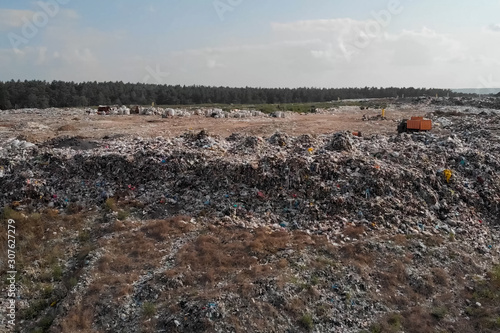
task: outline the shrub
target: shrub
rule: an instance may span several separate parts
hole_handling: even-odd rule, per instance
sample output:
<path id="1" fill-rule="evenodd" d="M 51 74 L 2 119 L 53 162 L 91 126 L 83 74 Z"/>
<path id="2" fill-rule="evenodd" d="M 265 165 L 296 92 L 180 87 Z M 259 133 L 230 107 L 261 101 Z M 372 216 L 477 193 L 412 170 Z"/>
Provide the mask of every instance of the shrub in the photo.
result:
<path id="1" fill-rule="evenodd" d="M 105 200 L 104 206 L 105 210 L 109 211 L 113 211 L 113 212 L 117 210 L 116 203 L 115 199 L 113 198 L 109 198 Z"/>
<path id="2" fill-rule="evenodd" d="M 447 310 L 445 307 L 441 306 L 442 307 L 436 307 L 432 308 L 431 313 L 432 316 L 438 320 L 442 320 L 446 315 L 447 314 Z"/>
<path id="3" fill-rule="evenodd" d="M 313 320 L 311 315 L 309 314 L 304 314 L 301 318 L 299 322 L 301 326 L 305 329 L 309 331 L 311 331 L 313 327 Z"/>
<path id="4" fill-rule="evenodd" d="M 446 271 L 444 269 L 440 268 L 435 268 L 433 269 L 432 270 L 433 276 L 433 280 L 435 284 L 446 286 L 448 285 L 448 275 Z"/>
<path id="5" fill-rule="evenodd" d="M 67 214 L 75 214 L 79 213 L 83 210 L 83 206 L 80 205 L 76 203 L 73 202 L 69 204 L 66 209 Z"/>
<path id="6" fill-rule="evenodd" d="M 55 265 L 52 270 L 52 276 L 55 282 L 56 281 L 60 281 L 62 277 L 63 271 L 60 265 Z"/>
<path id="7" fill-rule="evenodd" d="M 383 319 L 379 322 L 372 324 L 369 331 L 371 333 L 395 333 L 401 331 L 403 318 L 399 313 L 393 313 L 381 318 Z"/>
<path id="8" fill-rule="evenodd" d="M 365 228 L 362 226 L 348 226 L 343 230 L 343 234 L 351 238 L 358 238 L 365 232 Z"/>
<path id="9" fill-rule="evenodd" d="M 68 282 L 70 288 L 74 288 L 76 286 L 78 282 L 76 277 L 71 277 Z"/>
<path id="10" fill-rule="evenodd" d="M 2 214 L 2 218 L 6 220 L 11 219 L 15 220 L 16 222 L 20 220 L 22 218 L 22 214 L 16 211 L 10 207 L 6 206 L 7 207 L 4 207 Z"/>
<path id="11" fill-rule="evenodd" d="M 387 322 L 393 329 L 398 330 L 400 329 L 401 325 L 402 318 L 401 315 L 397 314 L 392 314 L 387 318 Z"/>
<path id="12" fill-rule="evenodd" d="M 146 237 L 155 239 L 156 241 L 161 242 L 165 241 L 168 238 L 180 234 L 188 232 L 194 229 L 193 225 L 185 222 L 190 220 L 190 218 L 185 216 L 176 216 L 178 217 L 173 217 L 166 220 L 160 220 L 149 223 L 140 229 L 144 233 Z"/>
<path id="13" fill-rule="evenodd" d="M 143 302 L 142 311 L 144 316 L 148 318 L 152 317 L 156 312 L 156 308 L 154 304 L 150 302 L 145 302 L 144 304 Z"/>
<path id="14" fill-rule="evenodd" d="M 79 232 L 78 236 L 78 240 L 82 243 L 83 243 L 87 242 L 90 238 L 90 234 L 88 230 L 83 230 Z"/>
<path id="15" fill-rule="evenodd" d="M 51 297 L 53 292 L 53 287 L 50 285 L 47 286 L 43 288 L 41 295 L 43 299 L 44 298 L 46 299 Z"/>
<path id="16" fill-rule="evenodd" d="M 127 211 L 122 210 L 118 212 L 117 219 L 121 221 L 126 220 L 129 216 L 131 214 Z"/>
<path id="17" fill-rule="evenodd" d="M 500 286 L 500 265 L 496 265 L 492 270 L 490 274 L 490 277 L 492 281 L 492 283 L 498 286 Z"/>
<path id="18" fill-rule="evenodd" d="M 30 307 L 25 310 L 22 316 L 23 319 L 32 319 L 36 317 L 48 306 L 48 302 L 45 300 L 37 300 L 30 304 Z"/>
<path id="19" fill-rule="evenodd" d="M 369 332 L 372 333 L 381 333 L 383 332 L 383 328 L 381 324 L 377 323 L 371 325 L 370 330 Z"/>
<path id="20" fill-rule="evenodd" d="M 45 317 L 44 317 L 40 320 L 39 325 L 42 333 L 43 332 L 47 332 L 50 327 L 51 327 L 53 322 L 55 318 L 52 316 L 47 316 Z"/>
<path id="21" fill-rule="evenodd" d="M 60 323 L 62 332 L 89 332 L 92 326 L 93 320 L 94 315 L 93 308 L 89 307 L 84 307 L 80 304 L 70 310 L 66 316 Z"/>

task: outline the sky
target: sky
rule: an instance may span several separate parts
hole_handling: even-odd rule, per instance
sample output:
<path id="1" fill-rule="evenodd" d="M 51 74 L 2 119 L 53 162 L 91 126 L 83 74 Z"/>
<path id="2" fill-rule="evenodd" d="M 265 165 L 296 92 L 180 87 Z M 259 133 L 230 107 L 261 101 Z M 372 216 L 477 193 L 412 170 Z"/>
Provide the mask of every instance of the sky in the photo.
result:
<path id="1" fill-rule="evenodd" d="M 273 87 L 377 87 L 500 88 L 500 0 L 431 0 L 149 0 L 142 1 L 122 0 L 73 0 L 13 1 L 1 0 L 0 8 L 0 81 L 14 80 L 115 81 L 189 85 Z"/>

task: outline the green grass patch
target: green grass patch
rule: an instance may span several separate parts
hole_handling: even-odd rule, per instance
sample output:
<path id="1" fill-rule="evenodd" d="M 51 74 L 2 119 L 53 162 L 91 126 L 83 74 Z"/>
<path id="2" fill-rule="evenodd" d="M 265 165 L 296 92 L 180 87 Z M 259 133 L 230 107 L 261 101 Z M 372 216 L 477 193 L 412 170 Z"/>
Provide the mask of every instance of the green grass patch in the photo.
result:
<path id="1" fill-rule="evenodd" d="M 313 322 L 312 316 L 309 314 L 305 314 L 300 318 L 299 322 L 300 326 L 309 331 L 311 331 L 312 330 L 314 325 Z"/>
<path id="2" fill-rule="evenodd" d="M 442 306 L 438 307 L 435 307 L 431 309 L 431 315 L 436 319 L 440 321 L 440 320 L 444 319 L 444 318 L 448 312 L 447 308 Z"/>
<path id="3" fill-rule="evenodd" d="M 120 210 L 117 215 L 117 219 L 121 221 L 126 220 L 130 215 L 130 213 L 128 211 Z"/>
<path id="4" fill-rule="evenodd" d="M 116 200 L 113 198 L 108 198 L 104 203 L 104 209 L 108 211 L 113 211 L 111 212 L 117 211 L 117 209 Z"/>
<path id="5" fill-rule="evenodd" d="M 79 242 L 84 243 L 90 240 L 90 232 L 87 230 L 80 230 L 78 234 L 78 238 Z"/>
<path id="6" fill-rule="evenodd" d="M 68 284 L 70 288 L 74 288 L 78 283 L 78 281 L 76 277 L 71 277 L 68 282 Z"/>
<path id="7" fill-rule="evenodd" d="M 30 305 L 23 313 L 21 316 L 24 319 L 29 320 L 27 319 L 32 319 L 38 316 L 44 309 L 48 307 L 48 301 L 44 300 L 34 300 Z"/>
<path id="8" fill-rule="evenodd" d="M 54 265 L 52 269 L 52 276 L 55 282 L 56 281 L 60 281 L 62 279 L 63 271 L 62 267 L 58 265 Z"/>
<path id="9" fill-rule="evenodd" d="M 144 304 L 143 302 L 142 309 L 143 315 L 147 318 L 149 318 L 155 315 L 156 313 L 156 308 L 154 304 L 150 302 L 145 302 Z"/>
<path id="10" fill-rule="evenodd" d="M 12 219 L 17 222 L 18 221 L 22 219 L 23 219 L 23 217 L 21 213 L 16 211 L 10 207 L 7 206 L 3 208 L 1 216 L 2 216 L 2 219 L 7 220 Z"/>

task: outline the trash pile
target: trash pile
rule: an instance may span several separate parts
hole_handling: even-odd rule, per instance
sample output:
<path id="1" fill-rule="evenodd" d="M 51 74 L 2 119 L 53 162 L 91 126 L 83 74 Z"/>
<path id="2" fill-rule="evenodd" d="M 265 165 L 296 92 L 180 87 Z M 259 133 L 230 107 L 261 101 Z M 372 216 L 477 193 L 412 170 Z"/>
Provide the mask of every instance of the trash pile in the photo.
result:
<path id="1" fill-rule="evenodd" d="M 126 196 L 145 203 L 143 214 L 147 217 L 163 217 L 177 214 L 196 215 L 202 213 L 218 217 L 235 216 L 251 221 L 250 225 L 286 224 L 319 233 L 339 229 L 347 222 L 366 225 L 375 224 L 403 231 L 439 227 L 450 232 L 467 232 L 479 219 L 495 225 L 500 222 L 500 179 L 498 174 L 500 145 L 497 128 L 500 117 L 448 117 L 452 123 L 439 120 L 448 127 L 453 123 L 454 134 L 442 138 L 432 133 L 407 134 L 388 136 L 355 137 L 349 131 L 327 135 L 290 137 L 284 133 L 276 133 L 267 139 L 234 134 L 226 139 L 211 136 L 204 131 L 170 139 L 120 139 L 86 142 L 77 138 L 60 139 L 37 146 L 16 140 L 7 141 L 0 151 L 0 164 L 5 171 L 0 181 L 1 189 L 0 204 L 8 205 L 15 200 L 37 208 L 45 206 L 61 208 L 73 202 L 83 205 L 99 205 L 104 200 L 125 191 Z M 451 170 L 452 176 L 447 180 L 443 170 Z"/>
<path id="2" fill-rule="evenodd" d="M 417 237 L 441 235 L 445 239 L 458 237 L 466 249 L 483 257 L 496 258 L 500 255 L 500 115 L 496 113 L 464 114 L 443 111 L 431 118 L 447 131 L 406 134 L 357 136 L 348 131 L 328 134 L 292 136 L 282 132 L 263 137 L 234 133 L 225 138 L 205 132 L 187 132 L 175 138 L 108 138 L 92 140 L 76 137 L 61 137 L 36 145 L 15 138 L 2 142 L 0 152 L 0 204 L 20 210 L 37 211 L 47 207 L 62 210 L 73 204 L 100 212 L 107 199 L 114 198 L 116 202 L 135 202 L 131 212 L 134 222 L 177 216 L 188 216 L 198 223 L 202 221 L 249 231 L 268 230 L 264 234 L 300 232 L 324 238 L 334 247 L 347 252 L 353 246 L 351 256 L 355 257 L 368 251 L 380 254 L 399 255 L 403 248 L 383 237 L 404 235 L 412 254 L 411 267 L 404 271 L 409 288 L 426 289 L 421 273 L 453 260 L 438 251 L 433 251 Z M 354 332 L 368 328 L 375 315 L 388 313 L 390 309 L 372 295 L 381 295 L 383 270 L 366 280 L 353 264 L 323 264 L 320 276 L 313 276 L 305 264 L 308 255 L 285 247 L 278 252 L 303 275 L 296 281 L 279 288 L 277 279 L 254 279 L 249 288 L 260 289 L 257 301 L 241 299 L 233 292 L 222 293 L 208 303 L 195 296 L 179 301 L 180 310 L 159 312 L 156 319 L 171 331 L 188 332 L 198 329 L 208 320 L 229 331 L 232 326 L 224 317 L 238 309 L 246 309 L 238 317 L 245 316 L 249 322 L 263 313 L 256 310 L 258 302 L 267 302 L 282 310 L 303 288 L 313 300 L 307 304 L 322 304 L 331 321 L 315 320 L 315 331 L 326 332 L 336 328 L 342 332 Z M 137 280 L 133 289 L 137 298 L 119 305 L 100 299 L 96 322 L 115 331 L 133 331 L 142 324 L 140 302 L 155 299 L 162 288 L 181 289 L 182 275 L 166 277 L 165 267 L 175 261 L 166 250 L 165 265 Z M 281 328 L 297 326 L 288 320 L 286 310 L 269 317 Z M 362 243 L 355 243 L 357 236 L 352 230 L 358 227 L 374 236 Z M 303 328 L 310 327 L 306 309 L 299 307 Z M 329 281 L 320 285 L 300 285 L 313 280 Z M 173 246 L 181 248 L 185 241 L 180 236 Z M 269 258 L 279 261 L 270 253 Z"/>
<path id="3" fill-rule="evenodd" d="M 209 109 L 205 110 L 197 110 L 193 112 L 200 115 L 204 114 L 206 117 L 221 118 L 240 118 L 261 117 L 268 117 L 265 113 L 255 110 L 241 110 L 237 109 L 229 111 L 224 111 L 221 109 Z"/>
<path id="4" fill-rule="evenodd" d="M 463 107 L 466 109 L 474 108 L 481 109 L 485 109 L 500 110 L 500 98 L 497 96 L 491 96 L 471 97 L 467 96 L 463 97 L 442 97 L 423 96 L 419 97 L 403 99 L 399 99 L 394 103 L 401 107 L 410 107 L 412 103 L 414 105 L 432 107 Z"/>
<path id="5" fill-rule="evenodd" d="M 314 113 L 319 114 L 328 114 L 332 115 L 337 111 L 339 107 L 332 107 L 328 108 L 317 108 Z"/>
<path id="6" fill-rule="evenodd" d="M 442 98 L 432 99 L 431 104 L 441 106 L 466 106 L 479 108 L 496 109 L 500 109 L 500 98 L 496 97 L 485 97 L 481 98 L 467 97 L 456 97 L 452 98 Z"/>
<path id="7" fill-rule="evenodd" d="M 119 107 L 109 107 L 109 110 L 104 111 L 100 111 L 92 109 L 86 109 L 85 112 L 94 115 L 96 114 L 101 115 L 128 115 L 132 114 L 147 115 L 159 115 L 164 118 L 181 117 L 202 116 L 217 118 L 239 118 L 262 117 L 266 117 L 269 115 L 257 110 L 244 110 L 236 109 L 228 111 L 223 111 L 222 109 L 214 108 L 183 109 L 179 109 L 156 107 L 147 107 L 137 106 L 131 109 L 124 106 Z M 292 112 L 283 112 L 279 111 L 271 114 L 271 117 L 284 118 Z"/>

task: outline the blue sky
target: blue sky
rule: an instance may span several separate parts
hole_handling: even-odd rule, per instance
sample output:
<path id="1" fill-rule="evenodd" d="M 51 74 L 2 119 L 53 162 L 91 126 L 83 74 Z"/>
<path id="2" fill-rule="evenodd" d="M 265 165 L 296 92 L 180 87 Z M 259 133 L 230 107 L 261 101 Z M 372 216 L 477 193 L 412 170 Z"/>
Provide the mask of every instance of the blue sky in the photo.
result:
<path id="1" fill-rule="evenodd" d="M 499 87 L 500 77 L 500 0 L 459 1 L 401 0 L 355 0 L 351 1 L 317 0 L 166 0 L 150 1 L 112 0 L 104 1 L 61 0 L 21 1 L 0 4 L 0 61 L 2 65 L 0 80 L 27 79 L 86 81 L 116 81 L 179 84 L 203 84 L 208 85 L 289 87 L 306 86 L 331 87 L 360 86 L 404 86 L 458 88 Z"/>

